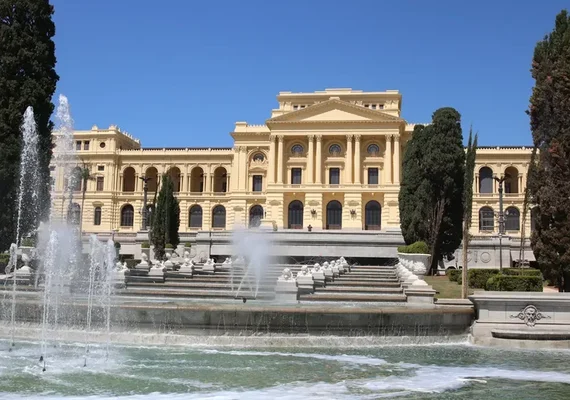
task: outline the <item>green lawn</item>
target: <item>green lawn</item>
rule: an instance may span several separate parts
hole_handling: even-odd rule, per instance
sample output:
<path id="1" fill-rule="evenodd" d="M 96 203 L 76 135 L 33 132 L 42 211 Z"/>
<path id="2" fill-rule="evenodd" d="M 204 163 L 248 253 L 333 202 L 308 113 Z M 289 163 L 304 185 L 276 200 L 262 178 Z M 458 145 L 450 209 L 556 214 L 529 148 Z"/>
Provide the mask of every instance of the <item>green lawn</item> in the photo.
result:
<path id="1" fill-rule="evenodd" d="M 425 276 L 425 282 L 432 286 L 435 291 L 436 289 L 436 298 L 440 298 L 461 299 L 461 287 L 458 283 L 449 281 L 449 278 L 446 276 Z M 469 289 L 467 293 L 471 294 L 473 293 L 473 289 Z"/>

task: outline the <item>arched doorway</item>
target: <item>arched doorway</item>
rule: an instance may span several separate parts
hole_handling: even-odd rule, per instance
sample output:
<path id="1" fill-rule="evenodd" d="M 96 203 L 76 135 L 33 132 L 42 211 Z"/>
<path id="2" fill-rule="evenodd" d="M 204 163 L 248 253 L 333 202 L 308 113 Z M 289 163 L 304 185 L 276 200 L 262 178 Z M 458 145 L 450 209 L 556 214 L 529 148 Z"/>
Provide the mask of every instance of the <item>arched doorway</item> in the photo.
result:
<path id="1" fill-rule="evenodd" d="M 488 167 L 482 167 L 479 171 L 479 193 L 493 193 L 493 171 Z"/>
<path id="2" fill-rule="evenodd" d="M 147 184 L 148 188 L 148 192 L 152 192 L 152 193 L 156 192 L 158 184 L 158 172 L 156 168 L 154 167 L 149 167 L 145 172 L 145 177 L 150 179 L 149 180 Z"/>
<path id="3" fill-rule="evenodd" d="M 250 210 L 249 215 L 249 226 L 250 228 L 254 228 L 259 227 L 264 216 L 264 211 L 262 206 L 258 205 L 254 205 Z"/>
<path id="4" fill-rule="evenodd" d="M 203 212 L 202 207 L 198 205 L 195 205 L 190 208 L 189 217 L 189 227 L 195 229 L 201 229 L 202 227 Z"/>
<path id="5" fill-rule="evenodd" d="M 294 200 L 289 204 L 288 209 L 288 229 L 303 229 L 303 215 L 304 207 L 302 202 L 298 200 Z"/>
<path id="6" fill-rule="evenodd" d="M 225 168 L 223 167 L 218 167 L 214 172 L 214 186 L 213 191 L 217 193 L 226 193 L 227 191 L 227 172 Z"/>
<path id="7" fill-rule="evenodd" d="M 123 192 L 134 192 L 135 190 L 135 171 L 133 167 L 127 167 L 123 172 Z"/>
<path id="8" fill-rule="evenodd" d="M 365 207 L 365 230 L 381 230 L 381 206 L 377 201 L 373 200 L 367 203 Z"/>
<path id="9" fill-rule="evenodd" d="M 200 167 L 196 167 L 191 170 L 191 174 L 190 191 L 193 193 L 200 193 L 204 192 L 204 172 L 202 168 Z"/>
<path id="10" fill-rule="evenodd" d="M 517 168 L 510 166 L 505 171 L 504 191 L 508 194 L 514 194 L 519 193 L 519 189 L 518 185 L 519 179 L 519 174 Z"/>
<path id="11" fill-rule="evenodd" d="M 226 212 L 225 207 L 221 205 L 217 205 L 213 210 L 212 214 L 213 216 L 212 227 L 218 229 L 225 229 L 226 225 Z"/>
<path id="12" fill-rule="evenodd" d="M 173 184 L 173 188 L 174 192 L 180 192 L 181 186 L 181 173 L 179 168 L 177 167 L 173 167 L 168 170 L 167 174 L 170 178 Z"/>
<path id="13" fill-rule="evenodd" d="M 326 214 L 326 229 L 331 230 L 342 229 L 342 204 L 338 201 L 334 200 L 327 203 Z"/>

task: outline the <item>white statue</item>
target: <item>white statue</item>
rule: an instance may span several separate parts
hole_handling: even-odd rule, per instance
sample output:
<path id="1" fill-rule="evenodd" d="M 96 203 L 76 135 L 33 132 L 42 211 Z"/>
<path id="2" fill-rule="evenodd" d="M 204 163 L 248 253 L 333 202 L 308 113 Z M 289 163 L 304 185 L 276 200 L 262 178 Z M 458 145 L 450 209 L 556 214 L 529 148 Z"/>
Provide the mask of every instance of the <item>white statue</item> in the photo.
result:
<path id="1" fill-rule="evenodd" d="M 211 257 L 202 267 L 202 272 L 209 273 L 215 273 L 215 264 L 213 259 Z"/>
<path id="2" fill-rule="evenodd" d="M 194 270 L 194 265 L 193 261 L 190 257 L 190 253 L 188 251 L 184 251 L 184 260 L 178 272 L 182 274 L 185 274 L 192 275 Z"/>
<path id="3" fill-rule="evenodd" d="M 282 275 L 278 278 L 278 282 L 287 282 L 294 281 L 293 275 L 290 269 L 289 268 L 285 268 L 282 273 Z"/>
<path id="4" fill-rule="evenodd" d="M 321 285 L 319 286 L 324 286 L 325 282 L 325 275 L 324 271 L 318 263 L 315 263 L 313 269 L 312 267 L 311 273 L 316 284 Z"/>
<path id="5" fill-rule="evenodd" d="M 300 291 L 307 293 L 313 293 L 314 289 L 314 283 L 313 276 L 306 265 L 302 265 L 300 272 L 297 273 L 296 278 L 297 285 Z"/>
<path id="6" fill-rule="evenodd" d="M 172 255 L 169 253 L 167 253 L 165 254 L 166 260 L 164 263 L 164 265 L 167 269 L 168 270 L 172 270 L 174 269 L 174 265 L 172 261 L 171 262 Z"/>
<path id="7" fill-rule="evenodd" d="M 293 274 L 289 268 L 285 268 L 282 273 L 282 274 L 277 280 L 277 284 L 275 290 L 276 297 L 275 297 L 277 301 L 296 302 L 297 300 L 298 289 L 296 280 L 293 278 Z"/>
<path id="8" fill-rule="evenodd" d="M 141 262 L 140 262 L 134 267 L 137 269 L 148 269 L 150 266 L 148 260 L 148 256 L 146 253 L 142 253 L 141 258 Z"/>

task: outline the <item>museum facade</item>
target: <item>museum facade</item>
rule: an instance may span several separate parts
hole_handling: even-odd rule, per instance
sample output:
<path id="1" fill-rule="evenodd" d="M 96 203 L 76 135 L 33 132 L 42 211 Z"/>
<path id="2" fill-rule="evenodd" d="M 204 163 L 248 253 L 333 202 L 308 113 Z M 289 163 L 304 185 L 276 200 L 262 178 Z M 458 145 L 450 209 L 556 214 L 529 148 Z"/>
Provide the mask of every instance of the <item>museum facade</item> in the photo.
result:
<path id="1" fill-rule="evenodd" d="M 399 231 L 398 195 L 402 174 L 402 158 L 414 127 L 401 116 L 402 96 L 398 91 L 370 92 L 348 89 L 327 89 L 311 93 L 280 92 L 277 96 L 278 105 L 263 126 L 237 122 L 231 135 L 235 145 L 227 148 L 144 148 L 139 140 L 115 126 L 74 132 L 75 149 L 81 164 L 88 166 L 91 175 L 83 199 L 81 183 L 77 184 L 71 201 L 65 198 L 63 169 L 51 168 L 55 195 L 54 204 L 57 214 L 80 222 L 84 233 L 114 234 L 127 237 L 143 229 L 144 180 L 147 180 L 148 204 L 153 202 L 160 177 L 166 173 L 172 178 L 180 205 L 180 231 L 182 235 L 198 231 L 228 230 L 258 225 L 269 220 L 278 230 L 347 231 Z M 507 175 L 504 185 L 505 226 L 508 236 L 521 236 L 522 210 L 528 167 L 532 149 L 528 147 L 483 147 L 477 153 L 474 188 L 472 235 L 477 236 L 497 235 L 499 200 L 497 179 Z M 525 232 L 530 233 L 530 217 Z"/>

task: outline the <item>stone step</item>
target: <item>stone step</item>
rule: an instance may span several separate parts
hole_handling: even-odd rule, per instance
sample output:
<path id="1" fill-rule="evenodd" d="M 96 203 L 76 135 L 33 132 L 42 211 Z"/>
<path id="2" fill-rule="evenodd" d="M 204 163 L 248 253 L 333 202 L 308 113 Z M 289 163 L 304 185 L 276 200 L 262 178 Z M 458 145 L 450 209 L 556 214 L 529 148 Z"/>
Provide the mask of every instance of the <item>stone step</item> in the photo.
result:
<path id="1" fill-rule="evenodd" d="M 403 289 L 400 287 L 381 287 L 349 286 L 327 286 L 323 288 L 317 288 L 316 293 L 354 293 L 374 293 L 383 294 L 388 293 L 395 294 L 399 294 L 403 293 Z"/>
<path id="2" fill-rule="evenodd" d="M 154 288 L 145 289 L 141 288 L 131 289 L 122 289 L 115 292 L 117 295 L 130 296 L 149 296 L 176 297 L 214 298 L 236 298 L 235 292 L 227 291 L 194 290 L 177 290 L 162 288 L 158 289 Z M 258 292 L 258 299 L 265 298 L 263 299 L 274 298 L 274 292 Z M 254 296 L 247 291 L 241 291 L 237 298 L 240 299 L 244 298 L 249 299 L 254 299 Z"/>
<path id="3" fill-rule="evenodd" d="M 301 301 L 315 301 L 348 302 L 406 302 L 407 299 L 405 295 L 391 295 L 363 294 L 357 295 L 349 294 L 324 294 L 314 293 L 316 294 L 301 295 L 300 298 Z"/>
<path id="4" fill-rule="evenodd" d="M 373 273 L 353 272 L 348 273 L 350 274 L 346 274 L 351 277 L 362 278 L 395 278 L 398 276 L 394 273 Z"/>
<path id="5" fill-rule="evenodd" d="M 397 278 L 395 277 L 377 277 L 371 278 L 354 276 L 350 275 L 351 276 L 340 276 L 334 280 L 339 282 L 350 281 L 372 282 L 399 282 Z"/>
<path id="6" fill-rule="evenodd" d="M 142 282 L 129 284 L 127 288 L 146 288 L 150 287 L 157 288 L 173 288 L 181 290 L 190 290 L 198 288 L 198 289 L 219 290 L 231 290 L 231 285 L 228 283 L 210 283 L 206 285 L 202 282 L 194 282 L 190 281 L 184 282 L 170 282 L 166 281 L 168 282 L 162 283 Z M 260 285 L 260 289 L 263 288 L 266 290 L 273 290 L 273 286 L 264 285 Z M 235 289 L 237 289 L 237 285 L 234 285 Z"/>
<path id="7" fill-rule="evenodd" d="M 335 286 L 350 286 L 365 287 L 363 286 L 372 287 L 401 287 L 400 282 L 392 281 L 385 281 L 375 282 L 356 280 L 346 280 L 342 281 L 336 280 L 333 282 L 327 282 L 326 287 Z"/>

